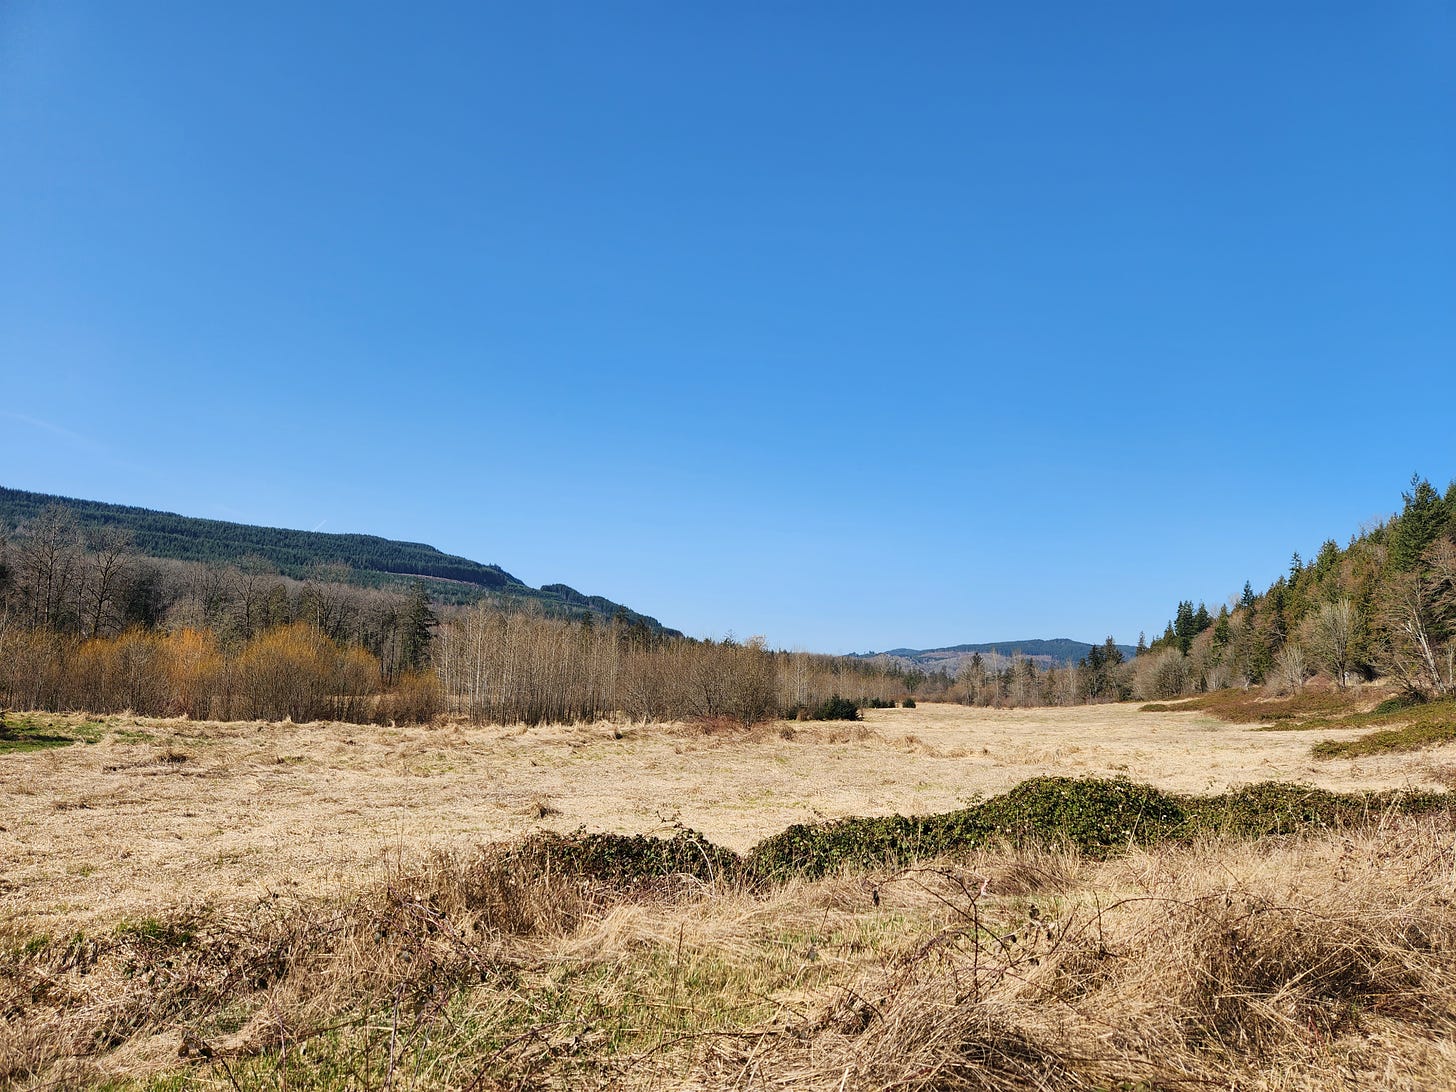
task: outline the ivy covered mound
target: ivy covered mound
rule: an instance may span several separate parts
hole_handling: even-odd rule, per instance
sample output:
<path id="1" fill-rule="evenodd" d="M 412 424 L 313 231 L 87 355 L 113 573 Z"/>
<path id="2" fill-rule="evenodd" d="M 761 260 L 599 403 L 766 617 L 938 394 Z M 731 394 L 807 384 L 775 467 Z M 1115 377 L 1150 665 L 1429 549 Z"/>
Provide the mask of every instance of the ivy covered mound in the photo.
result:
<path id="1" fill-rule="evenodd" d="M 1289 783 L 1266 782 L 1207 796 L 1172 794 L 1126 779 L 1043 777 L 1022 782 L 1006 793 L 955 811 L 932 816 L 851 818 L 792 826 L 740 855 L 713 844 L 696 831 L 682 829 L 669 838 L 601 833 L 536 834 L 519 845 L 520 863 L 613 886 L 654 885 L 676 880 L 768 882 L 798 877 L 817 878 L 842 868 L 897 867 L 941 855 L 996 845 L 1068 845 L 1098 857 L 1128 848 L 1212 836 L 1250 838 L 1350 827 L 1391 814 L 1451 814 L 1450 796 L 1444 792 L 1379 791 L 1340 793 Z"/>

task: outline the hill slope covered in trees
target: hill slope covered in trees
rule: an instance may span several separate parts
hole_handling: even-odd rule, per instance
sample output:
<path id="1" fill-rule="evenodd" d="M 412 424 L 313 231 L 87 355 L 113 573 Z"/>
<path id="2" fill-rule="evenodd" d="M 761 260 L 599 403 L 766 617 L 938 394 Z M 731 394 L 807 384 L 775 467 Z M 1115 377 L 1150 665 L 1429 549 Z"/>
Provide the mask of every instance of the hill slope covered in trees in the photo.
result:
<path id="1" fill-rule="evenodd" d="M 604 617 L 624 616 L 628 622 L 640 621 L 656 632 L 669 632 L 656 620 L 604 597 L 587 595 L 559 582 L 534 589 L 504 569 L 448 554 L 426 544 L 393 540 L 371 535 L 330 533 L 257 526 L 0 487 L 0 537 L 35 520 L 49 508 L 65 508 L 83 532 L 114 531 L 129 536 L 131 549 L 141 556 L 168 560 L 233 565 L 258 562 L 284 576 L 300 581 L 326 573 L 331 580 L 363 587 L 398 588 L 422 581 L 433 600 L 449 603 L 471 603 L 487 596 L 500 601 L 540 604 L 548 613 L 577 615 L 588 611 Z"/>
<path id="2" fill-rule="evenodd" d="M 1065 638 L 963 644 L 931 649 L 896 648 L 882 652 L 860 654 L 864 658 L 888 657 L 932 671 L 947 669 L 953 674 L 962 661 L 977 655 L 1012 660 L 1030 660 L 1042 668 L 1074 665 L 1086 658 L 1094 646 L 1088 643 Z M 1137 651 L 1131 645 L 1117 645 L 1118 650 L 1128 659 Z"/>
<path id="3" fill-rule="evenodd" d="M 1390 519 L 1351 537 L 1346 547 L 1327 539 L 1311 561 L 1293 553 L 1289 569 L 1260 594 L 1247 582 L 1241 596 L 1211 612 L 1204 603 L 1181 602 L 1163 634 L 1136 661 L 1139 697 L 1161 697 L 1226 687 L 1265 684 L 1282 691 L 1300 690 L 1312 675 L 1322 674 L 1337 687 L 1379 677 L 1393 681 L 1416 700 L 1456 694 L 1456 482 L 1442 494 L 1417 474 L 1402 497 L 1402 509 Z"/>

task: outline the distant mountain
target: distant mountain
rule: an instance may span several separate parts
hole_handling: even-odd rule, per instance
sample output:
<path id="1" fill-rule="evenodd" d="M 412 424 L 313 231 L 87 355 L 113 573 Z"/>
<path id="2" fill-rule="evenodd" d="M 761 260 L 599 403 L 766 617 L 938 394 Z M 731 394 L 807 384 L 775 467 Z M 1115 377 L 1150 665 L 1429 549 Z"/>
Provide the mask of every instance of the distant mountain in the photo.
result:
<path id="1" fill-rule="evenodd" d="M 0 533 L 11 532 L 53 504 L 69 509 L 84 532 L 112 526 L 130 532 L 136 553 L 155 558 L 234 565 L 256 558 L 283 575 L 301 580 L 320 576 L 362 586 L 403 586 L 422 580 L 434 599 L 461 604 L 489 598 L 506 602 L 537 603 L 550 614 L 576 616 L 586 610 L 609 619 L 621 612 L 629 622 L 641 621 L 655 631 L 676 635 L 656 620 L 604 597 L 587 595 L 559 582 L 534 589 L 497 565 L 489 565 L 445 553 L 427 544 L 386 539 L 372 535 L 317 532 L 267 527 L 185 516 L 142 508 L 30 492 L 0 487 Z"/>
<path id="2" fill-rule="evenodd" d="M 1064 638 L 965 644 L 932 649 L 897 648 L 885 651 L 856 654 L 858 658 L 892 660 L 931 672 L 937 672 L 943 669 L 954 674 L 964 662 L 979 654 L 989 669 L 998 669 L 1016 659 L 1030 659 L 1043 669 L 1053 666 L 1074 665 L 1084 658 L 1093 646 L 1087 643 Z M 1118 649 L 1129 659 L 1136 653 L 1134 646 L 1118 645 Z"/>

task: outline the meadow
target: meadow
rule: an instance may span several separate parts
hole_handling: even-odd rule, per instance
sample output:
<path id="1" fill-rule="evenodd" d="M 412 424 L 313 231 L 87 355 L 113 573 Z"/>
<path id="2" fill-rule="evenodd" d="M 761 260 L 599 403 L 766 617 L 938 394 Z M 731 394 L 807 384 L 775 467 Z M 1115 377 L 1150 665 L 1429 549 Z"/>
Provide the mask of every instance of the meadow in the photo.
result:
<path id="1" fill-rule="evenodd" d="M 504 728 L 453 721 L 405 727 L 9 714 L 0 743 L 0 1087 L 221 1088 L 1440 1088 L 1456 1083 L 1455 857 L 1450 812 L 1434 807 L 1409 815 L 1397 801 L 1450 784 L 1449 745 L 1321 758 L 1316 747 L 1366 738 L 1369 715 L 1343 723 L 1324 704 L 1311 731 L 1268 731 L 1288 720 L 1129 704 L 1010 710 L 938 705 L 865 711 L 862 723 L 623 722 Z M 1007 839 L 929 858 L 843 866 L 823 875 L 756 875 L 732 862 L 795 824 L 953 812 L 1041 777 L 1124 779 L 1191 799 L 1254 783 L 1289 781 L 1342 793 L 1398 789 L 1356 822 L 1319 820 L 1270 838 L 1198 835 L 1091 849 L 1057 837 Z M 610 844 L 648 867 L 603 869 L 575 851 L 583 831 L 674 839 L 676 866 L 626 836 Z"/>

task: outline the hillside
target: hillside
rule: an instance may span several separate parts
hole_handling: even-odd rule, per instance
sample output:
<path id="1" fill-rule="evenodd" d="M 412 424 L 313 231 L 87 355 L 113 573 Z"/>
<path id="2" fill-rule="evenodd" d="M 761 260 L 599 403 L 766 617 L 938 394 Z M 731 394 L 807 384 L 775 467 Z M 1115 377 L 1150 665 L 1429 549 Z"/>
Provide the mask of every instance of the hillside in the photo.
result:
<path id="1" fill-rule="evenodd" d="M 257 558 L 282 575 L 302 581 L 328 569 L 330 578 L 365 587 L 402 586 L 422 581 L 436 601 L 466 604 L 488 596 L 500 600 L 538 603 L 551 615 L 589 611 L 608 618 L 622 612 L 631 621 L 641 621 L 657 632 L 670 632 L 655 619 L 602 596 L 587 595 L 561 582 L 534 589 L 500 567 L 445 553 L 430 545 L 363 534 L 332 533 L 257 526 L 0 487 L 0 534 L 10 533 L 53 505 L 67 508 L 85 533 L 113 527 L 130 533 L 136 553 L 152 558 L 231 565 Z"/>
<path id="2" fill-rule="evenodd" d="M 1317 673 L 1339 688 L 1383 677 L 1401 688 L 1412 701 L 1456 695 L 1456 480 L 1443 493 L 1418 474 L 1412 476 L 1398 513 L 1353 535 L 1343 548 L 1335 539 L 1325 540 L 1311 560 L 1293 552 L 1288 569 L 1259 593 L 1249 580 L 1241 596 L 1211 611 L 1204 602 L 1180 601 L 1163 634 L 1152 641 L 1138 696 L 1157 699 L 1233 686 L 1267 685 L 1282 692 L 1298 691 Z"/>
<path id="3" fill-rule="evenodd" d="M 880 660 L 889 659 L 930 672 L 946 671 L 953 676 L 962 663 L 979 654 L 992 668 L 1010 660 L 1030 660 L 1043 669 L 1055 666 L 1075 665 L 1086 656 L 1093 645 L 1065 638 L 963 644 L 931 649 L 898 648 L 885 651 L 858 654 L 859 658 Z M 1117 645 L 1124 657 L 1131 660 L 1136 651 L 1133 646 Z"/>

